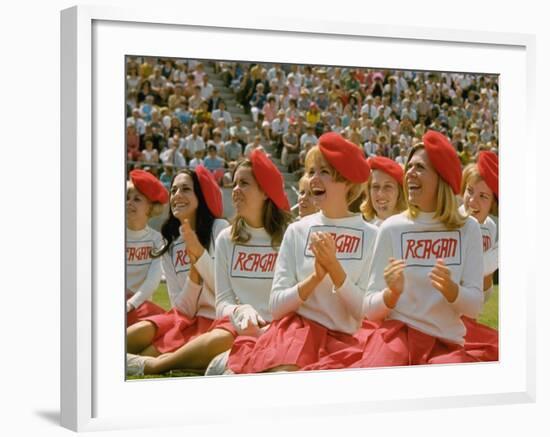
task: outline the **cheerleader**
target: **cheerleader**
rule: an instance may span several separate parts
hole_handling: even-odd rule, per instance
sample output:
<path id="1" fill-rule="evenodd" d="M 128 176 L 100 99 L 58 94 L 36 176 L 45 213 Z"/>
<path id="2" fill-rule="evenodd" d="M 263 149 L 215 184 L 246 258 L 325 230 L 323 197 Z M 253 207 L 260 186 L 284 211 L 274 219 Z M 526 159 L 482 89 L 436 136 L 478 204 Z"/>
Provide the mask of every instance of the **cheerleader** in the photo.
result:
<path id="1" fill-rule="evenodd" d="M 236 213 L 232 226 L 222 231 L 216 243 L 215 269 L 216 279 L 216 313 L 221 320 L 231 322 L 238 339 L 243 338 L 255 339 L 265 331 L 272 319 L 269 309 L 269 299 L 279 247 L 286 229 L 292 218 L 289 204 L 284 188 L 284 179 L 276 167 L 262 151 L 256 150 L 251 153 L 249 160 L 245 160 L 238 164 L 234 172 L 232 198 Z M 232 369 L 227 369 L 228 354 L 221 354 L 211 363 L 206 372 L 207 375 L 230 373 Z"/>
<path id="2" fill-rule="evenodd" d="M 239 337 L 234 343 L 229 359 L 229 367 L 236 373 L 245 373 L 271 371 L 294 371 L 316 362 L 324 356 L 356 344 L 353 334 L 360 328 L 362 318 L 361 307 L 368 280 L 368 270 L 377 229 L 362 219 L 361 214 L 350 213 L 348 207 L 360 195 L 369 176 L 370 169 L 360 148 L 345 139 L 339 134 L 331 132 L 321 136 L 316 147 L 312 148 L 306 157 L 305 168 L 312 194 L 320 212 L 308 216 L 290 225 L 284 236 L 277 262 L 269 303 L 274 322 L 260 337 Z"/>
<path id="3" fill-rule="evenodd" d="M 319 209 L 313 201 L 313 197 L 309 188 L 309 182 L 308 178 L 305 174 L 299 181 L 298 186 L 298 201 L 297 205 L 298 209 L 298 219 L 304 218 L 306 216 L 318 212 Z"/>
<path id="4" fill-rule="evenodd" d="M 161 228 L 166 244 L 154 254 L 162 264 L 165 274 L 169 297 L 172 309 L 166 313 L 146 318 L 127 330 L 127 375 L 156 374 L 179 368 L 203 371 L 213 357 L 231 346 L 233 338 L 225 329 L 219 329 L 220 323 L 215 320 L 214 274 L 213 258 L 215 238 L 229 223 L 222 218 L 223 208 L 221 192 L 211 173 L 201 165 L 194 170 L 183 170 L 174 177 L 170 190 L 170 215 Z"/>
<path id="5" fill-rule="evenodd" d="M 160 181 L 151 174 L 145 171 L 137 169 L 130 172 L 130 179 L 127 183 L 126 218 L 127 225 L 126 234 L 126 312 L 127 327 L 135 324 L 140 318 L 165 312 L 162 308 L 156 305 L 149 300 L 161 281 L 161 261 L 151 257 L 151 253 L 162 245 L 162 236 L 147 225 L 152 217 L 160 215 L 163 210 L 163 206 L 168 200 L 168 193 Z"/>
<path id="6" fill-rule="evenodd" d="M 498 157 L 494 152 L 482 151 L 479 155 L 477 163 L 468 165 L 463 171 L 461 192 L 464 203 L 460 208 L 461 213 L 470 215 L 476 219 L 480 225 L 483 240 L 484 262 L 484 277 L 483 286 L 485 301 L 487 301 L 493 289 L 493 273 L 498 269 L 498 257 L 497 226 L 490 214 L 498 217 Z"/>
<path id="7" fill-rule="evenodd" d="M 405 195 L 403 189 L 403 170 L 401 166 L 391 159 L 381 156 L 377 156 L 367 159 L 372 171 L 367 184 L 366 194 L 365 199 L 360 207 L 363 217 L 370 223 L 379 227 L 385 219 L 406 209 Z"/>
<path id="8" fill-rule="evenodd" d="M 479 153 L 477 163 L 468 165 L 463 172 L 461 192 L 464 202 L 460 209 L 461 213 L 467 214 L 475 218 L 479 224 L 482 236 L 483 250 L 483 284 L 484 302 L 488 300 L 493 290 L 493 275 L 498 267 L 498 255 L 497 226 L 489 214 L 498 216 L 498 157 L 494 152 L 483 151 Z M 480 323 L 471 318 L 462 317 L 466 328 L 465 343 L 468 348 L 481 350 L 481 357 L 486 361 L 498 361 L 498 331 Z M 480 349 L 478 344 L 491 345 Z"/>
<path id="9" fill-rule="evenodd" d="M 480 361 L 483 354 L 466 347 L 464 338 L 466 331 L 461 316 L 477 317 L 483 305 L 482 281 L 483 255 L 481 233 L 477 222 L 460 214 L 455 194 L 459 194 L 462 174 L 460 162 L 456 152 L 446 137 L 436 131 L 428 131 L 423 136 L 422 142 L 412 148 L 407 162 L 405 179 L 408 207 L 405 212 L 388 218 L 380 227 L 374 251 L 370 280 L 364 303 L 364 313 L 369 320 L 380 324 L 363 338 L 363 353 L 351 367 L 360 367 L 467 362 Z"/>

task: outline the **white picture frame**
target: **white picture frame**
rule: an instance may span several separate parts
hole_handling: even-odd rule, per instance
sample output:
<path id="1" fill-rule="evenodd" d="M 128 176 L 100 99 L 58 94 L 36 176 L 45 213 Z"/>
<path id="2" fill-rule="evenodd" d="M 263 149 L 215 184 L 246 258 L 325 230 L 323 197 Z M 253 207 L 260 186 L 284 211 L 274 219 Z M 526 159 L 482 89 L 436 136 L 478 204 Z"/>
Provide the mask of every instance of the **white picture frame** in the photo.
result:
<path id="1" fill-rule="evenodd" d="M 530 402 L 535 398 L 534 288 L 526 261 L 518 255 L 533 250 L 535 228 L 525 230 L 521 239 L 513 230 L 522 219 L 508 199 L 517 196 L 535 206 L 535 172 L 528 172 L 524 156 L 513 156 L 514 183 L 505 177 L 512 174 L 512 145 L 520 140 L 528 152 L 536 155 L 533 125 L 535 42 L 533 35 L 392 26 L 263 17 L 227 21 L 214 13 L 199 19 L 178 11 L 121 9 L 106 7 L 77 6 L 61 12 L 62 93 L 61 258 L 62 313 L 61 425 L 79 431 L 175 425 L 180 426 L 239 421 L 237 412 L 245 410 L 260 422 L 275 416 L 362 414 L 366 412 Z M 123 110 L 117 104 L 124 100 L 123 54 L 219 59 L 247 59 L 268 62 L 276 60 L 299 63 L 310 62 L 349 65 L 349 51 L 362 54 L 365 47 L 373 57 L 370 65 L 360 60 L 357 66 L 487 72 L 501 74 L 501 234 L 500 362 L 468 366 L 431 366 L 415 368 L 374 369 L 289 375 L 280 374 L 173 380 L 124 382 L 123 312 L 117 305 L 116 284 L 108 294 L 105 285 L 124 283 L 123 256 L 111 248 L 123 247 L 123 143 Z M 208 411 L 195 407 L 218 393 L 253 393 L 260 387 L 271 397 L 243 397 L 240 406 L 209 404 Z M 140 395 L 161 399 L 148 411 L 128 407 L 128 401 Z M 174 407 L 175 392 L 193 393 L 193 402 L 183 399 Z M 268 43 L 278 40 L 285 44 L 284 54 Z M 194 38 L 187 48 L 173 40 L 179 38 Z M 295 46 L 302 44 L 313 45 L 306 55 Z M 282 389 L 302 395 L 285 398 Z M 351 393 L 343 392 L 340 387 L 356 387 Z"/>

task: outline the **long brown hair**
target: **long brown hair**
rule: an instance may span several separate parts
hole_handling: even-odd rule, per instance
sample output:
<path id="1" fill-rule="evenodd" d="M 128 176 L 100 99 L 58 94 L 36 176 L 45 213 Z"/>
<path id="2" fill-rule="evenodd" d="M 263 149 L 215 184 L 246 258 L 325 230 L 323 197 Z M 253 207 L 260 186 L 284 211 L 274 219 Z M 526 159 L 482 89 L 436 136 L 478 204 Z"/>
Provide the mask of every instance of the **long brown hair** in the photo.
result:
<path id="1" fill-rule="evenodd" d="M 278 208 L 270 198 L 267 198 L 264 203 L 262 213 L 262 223 L 265 230 L 271 238 L 271 246 L 274 248 L 280 246 L 286 229 L 292 220 L 292 213 Z M 245 220 L 237 214 L 231 221 L 231 240 L 236 243 L 245 243 L 250 240 L 251 236 L 246 230 L 245 225 Z M 249 159 L 245 159 L 236 166 L 233 172 L 233 180 L 237 170 L 241 167 L 252 169 L 252 164 Z"/>

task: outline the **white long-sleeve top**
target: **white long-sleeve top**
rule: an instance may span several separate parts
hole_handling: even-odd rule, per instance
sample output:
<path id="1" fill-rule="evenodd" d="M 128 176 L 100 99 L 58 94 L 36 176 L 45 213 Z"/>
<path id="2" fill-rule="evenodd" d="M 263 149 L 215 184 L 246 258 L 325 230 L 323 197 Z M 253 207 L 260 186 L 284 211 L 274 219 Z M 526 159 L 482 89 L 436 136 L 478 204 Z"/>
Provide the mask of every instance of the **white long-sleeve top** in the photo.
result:
<path id="1" fill-rule="evenodd" d="M 284 236 L 277 262 L 270 301 L 270 307 L 274 319 L 279 319 L 292 312 L 321 324 L 329 329 L 350 334 L 355 333 L 360 326 L 362 318 L 362 304 L 367 286 L 372 255 L 377 232 L 376 227 L 364 221 L 360 213 L 346 218 L 331 219 L 319 212 L 305 217 L 289 226 Z M 346 280 L 336 291 L 328 273 L 306 301 L 302 301 L 298 292 L 298 284 L 309 276 L 314 270 L 315 258 L 310 248 L 310 239 L 313 232 L 327 232 L 333 235 L 337 251 L 336 256 L 346 274 Z"/>
<path id="2" fill-rule="evenodd" d="M 185 243 L 180 235 L 162 257 L 162 267 L 165 274 L 170 302 L 172 307 L 176 308 L 188 317 L 202 316 L 211 319 L 215 319 L 214 272 L 214 265 L 215 241 L 220 232 L 230 224 L 225 219 L 217 219 L 213 222 L 211 243 L 209 247 L 196 262 L 195 266 L 203 281 L 202 285 L 197 284 L 190 280 L 188 274 L 191 268 L 191 262 L 186 250 Z"/>
<path id="3" fill-rule="evenodd" d="M 497 226 L 494 220 L 489 215 L 484 222 L 479 225 L 481 231 L 483 250 L 483 277 L 493 274 L 498 268 L 498 249 Z M 488 300 L 493 290 L 492 286 L 485 290 L 484 289 L 485 301 Z M 467 215 L 464 205 L 460 205 L 459 211 L 464 215 Z"/>
<path id="4" fill-rule="evenodd" d="M 498 249 L 497 226 L 494 220 L 489 216 L 487 216 L 486 220 L 480 224 L 483 248 L 483 265 L 484 263 L 483 275 L 486 276 L 495 272 L 498 268 Z M 467 215 L 464 205 L 460 205 L 459 210 L 463 215 Z"/>
<path id="5" fill-rule="evenodd" d="M 269 295 L 271 290 L 275 265 L 278 255 L 278 248 L 271 247 L 271 238 L 264 228 L 253 228 L 245 226 L 246 231 L 251 235 L 250 240 L 244 244 L 231 241 L 231 228 L 226 228 L 221 232 L 216 242 L 215 271 L 216 295 L 216 312 L 218 319 L 230 315 L 238 305 L 249 304 L 257 311 L 265 321 L 270 322 L 272 318 L 269 308 Z"/>
<path id="6" fill-rule="evenodd" d="M 138 307 L 150 298 L 160 283 L 162 273 L 160 260 L 151 258 L 150 254 L 153 249 L 158 249 L 162 244 L 162 237 L 160 233 L 147 226 L 144 229 L 137 231 L 126 229 L 126 289 L 133 294 L 128 300 L 134 308 Z"/>
<path id="7" fill-rule="evenodd" d="M 463 227 L 455 230 L 446 230 L 440 221 L 433 220 L 433 213 L 421 213 L 414 220 L 402 213 L 386 219 L 380 228 L 374 251 L 371 273 L 364 304 L 364 313 L 367 318 L 374 321 L 389 319 L 399 320 L 410 326 L 435 337 L 459 344 L 464 344 L 465 328 L 461 320 L 462 314 L 475 319 L 482 308 L 483 302 L 482 284 L 483 260 L 482 239 L 479 225 L 475 219 L 469 217 Z M 405 260 L 404 289 L 394 309 L 387 308 L 383 299 L 383 293 L 387 285 L 384 279 L 384 271 L 390 257 Z M 438 258 L 442 258 L 451 272 L 451 278 L 459 287 L 458 295 L 455 301 L 451 303 L 436 289 L 431 284 L 429 275 Z"/>

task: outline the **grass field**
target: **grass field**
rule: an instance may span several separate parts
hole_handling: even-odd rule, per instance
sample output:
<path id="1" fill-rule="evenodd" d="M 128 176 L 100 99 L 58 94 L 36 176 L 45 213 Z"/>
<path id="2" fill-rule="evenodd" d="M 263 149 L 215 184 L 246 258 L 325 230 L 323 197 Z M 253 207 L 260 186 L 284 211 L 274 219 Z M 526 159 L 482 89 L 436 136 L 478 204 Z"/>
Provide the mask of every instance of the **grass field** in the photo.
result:
<path id="1" fill-rule="evenodd" d="M 498 329 L 498 312 L 499 290 L 498 285 L 495 285 L 493 294 L 485 305 L 482 313 L 478 319 L 478 321 L 493 328 Z M 167 310 L 170 308 L 170 304 L 165 283 L 161 283 L 154 294 L 152 300 L 157 304 Z M 182 371 L 173 371 L 169 373 L 161 375 L 148 375 L 144 377 L 128 377 L 128 379 L 145 379 L 171 377 L 178 377 L 199 376 L 201 374 Z"/>

